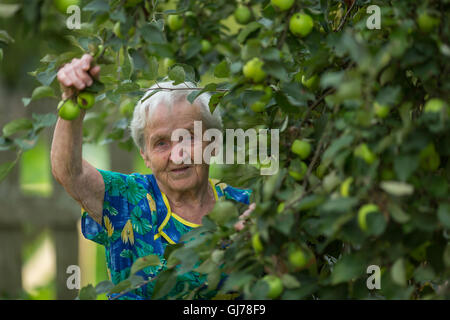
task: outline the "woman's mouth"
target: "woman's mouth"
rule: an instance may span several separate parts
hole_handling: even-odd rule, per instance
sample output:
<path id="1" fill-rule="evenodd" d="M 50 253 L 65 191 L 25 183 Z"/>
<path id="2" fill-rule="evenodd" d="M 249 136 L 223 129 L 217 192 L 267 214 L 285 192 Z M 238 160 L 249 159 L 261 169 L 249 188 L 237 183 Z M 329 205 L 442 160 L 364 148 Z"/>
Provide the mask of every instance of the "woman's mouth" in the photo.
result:
<path id="1" fill-rule="evenodd" d="M 170 170 L 170 172 L 177 174 L 181 174 L 184 173 L 190 169 L 190 167 L 188 166 L 185 166 L 176 168 Z"/>

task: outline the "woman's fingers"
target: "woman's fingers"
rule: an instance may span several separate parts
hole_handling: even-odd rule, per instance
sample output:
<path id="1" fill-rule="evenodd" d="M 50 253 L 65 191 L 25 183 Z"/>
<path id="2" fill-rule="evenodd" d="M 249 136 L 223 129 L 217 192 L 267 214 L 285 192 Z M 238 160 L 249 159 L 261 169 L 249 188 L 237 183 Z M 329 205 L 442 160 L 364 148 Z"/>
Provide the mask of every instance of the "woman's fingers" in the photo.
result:
<path id="1" fill-rule="evenodd" d="M 93 77 L 98 78 L 98 77 L 100 70 L 100 66 L 96 66 L 92 67 L 89 71 L 89 72 Z"/>
<path id="2" fill-rule="evenodd" d="M 73 87 L 78 90 L 82 90 L 92 85 L 93 83 L 93 77 L 98 77 L 100 70 L 99 66 L 90 67 L 93 61 L 93 57 L 88 54 L 84 54 L 80 59 L 74 58 L 70 63 L 66 64 L 59 70 L 57 74 L 57 78 L 63 88 L 63 99 L 70 97 L 74 92 Z"/>
<path id="3" fill-rule="evenodd" d="M 243 214 L 239 216 L 239 220 L 234 226 L 235 230 L 239 231 L 243 229 L 245 225 L 245 219 L 249 217 L 252 211 L 256 208 L 256 204 L 254 203 L 253 203 L 249 205 L 249 207 L 244 212 Z"/>

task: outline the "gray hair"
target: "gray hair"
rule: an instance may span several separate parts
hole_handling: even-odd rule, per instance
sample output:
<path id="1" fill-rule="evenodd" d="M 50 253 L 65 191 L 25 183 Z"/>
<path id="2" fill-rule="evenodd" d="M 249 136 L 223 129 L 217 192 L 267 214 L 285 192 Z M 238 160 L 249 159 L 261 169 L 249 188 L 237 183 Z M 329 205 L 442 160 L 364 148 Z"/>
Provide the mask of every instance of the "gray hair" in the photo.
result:
<path id="1" fill-rule="evenodd" d="M 139 149 L 145 149 L 145 128 L 151 119 L 153 111 L 161 104 L 163 104 L 169 108 L 175 103 L 183 99 L 186 99 L 190 93 L 197 90 L 189 89 L 197 86 L 191 82 L 186 82 L 176 85 L 175 85 L 171 81 L 167 82 L 163 82 L 153 85 L 139 101 L 134 110 L 133 117 L 130 124 L 131 135 L 135 143 Z M 201 110 L 203 123 L 208 128 L 216 128 L 222 131 L 222 121 L 219 108 L 216 108 L 213 113 L 210 112 L 209 105 L 211 94 L 206 91 L 196 98 L 192 103 L 199 105 Z M 159 88 L 165 88 L 154 93 L 155 89 Z M 171 89 L 178 89 L 176 90 L 169 90 Z"/>

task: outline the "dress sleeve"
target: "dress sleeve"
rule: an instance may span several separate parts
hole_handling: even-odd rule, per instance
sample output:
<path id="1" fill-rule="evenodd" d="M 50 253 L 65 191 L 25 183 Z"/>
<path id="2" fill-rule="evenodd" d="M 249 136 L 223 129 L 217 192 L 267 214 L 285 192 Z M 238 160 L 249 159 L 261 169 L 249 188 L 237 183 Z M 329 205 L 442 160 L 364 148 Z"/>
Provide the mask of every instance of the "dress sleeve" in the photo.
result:
<path id="1" fill-rule="evenodd" d="M 82 207 L 81 231 L 85 238 L 105 246 L 119 238 L 122 230 L 129 216 L 129 204 L 127 196 L 128 192 L 127 184 L 129 183 L 129 176 L 124 174 L 97 169 L 102 175 L 105 186 L 105 190 L 103 202 L 102 217 L 101 224 L 97 223 Z"/>
<path id="2" fill-rule="evenodd" d="M 236 188 L 228 185 L 223 189 L 225 198 L 229 200 L 232 200 L 246 204 L 250 204 L 250 198 L 252 193 L 252 189 L 242 189 Z"/>

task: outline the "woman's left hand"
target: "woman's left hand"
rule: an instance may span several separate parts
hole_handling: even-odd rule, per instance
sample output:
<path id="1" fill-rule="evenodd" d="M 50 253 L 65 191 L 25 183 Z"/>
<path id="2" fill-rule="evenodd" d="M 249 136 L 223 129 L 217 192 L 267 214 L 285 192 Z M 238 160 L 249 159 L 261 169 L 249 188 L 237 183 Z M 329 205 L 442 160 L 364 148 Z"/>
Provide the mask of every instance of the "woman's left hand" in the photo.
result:
<path id="1" fill-rule="evenodd" d="M 245 221 L 249 216 L 254 209 L 255 209 L 256 205 L 255 203 L 251 203 L 248 208 L 243 214 L 239 216 L 239 220 L 234 226 L 234 228 L 238 231 L 242 230 L 243 229 L 245 225 Z"/>

